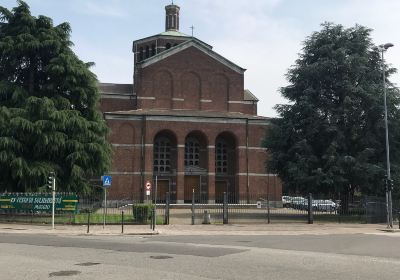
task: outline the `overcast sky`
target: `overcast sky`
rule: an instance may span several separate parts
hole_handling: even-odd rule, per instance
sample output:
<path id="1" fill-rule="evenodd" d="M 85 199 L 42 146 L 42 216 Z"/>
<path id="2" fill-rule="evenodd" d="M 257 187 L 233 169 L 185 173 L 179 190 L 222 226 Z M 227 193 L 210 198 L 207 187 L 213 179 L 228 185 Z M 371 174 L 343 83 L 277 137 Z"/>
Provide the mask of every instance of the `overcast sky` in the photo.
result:
<path id="1" fill-rule="evenodd" d="M 260 100 L 258 107 L 259 115 L 275 116 L 274 104 L 287 102 L 280 97 L 279 88 L 286 85 L 285 74 L 287 70 L 294 62 L 301 50 L 302 41 L 314 31 L 319 31 L 321 22 L 328 21 L 349 27 L 360 24 L 373 29 L 372 37 L 375 44 L 391 42 L 396 46 L 387 52 L 387 61 L 395 67 L 400 69 L 400 33 L 397 29 L 400 25 L 400 0 L 236 0 L 174 0 L 181 7 L 180 32 L 191 34 L 190 26 L 195 25 L 194 36 L 213 46 L 215 51 L 247 70 L 245 74 L 245 87 L 253 92 Z M 83 61 L 91 61 L 97 63 L 93 70 L 101 82 L 124 83 L 132 83 L 133 66 L 132 41 L 164 31 L 164 6 L 172 2 L 167 0 L 27 0 L 33 15 L 43 14 L 52 18 L 56 24 L 67 21 L 72 25 L 72 40 L 75 45 L 74 50 Z M 1 5 L 10 8 L 16 5 L 16 0 L 1 0 Z M 400 73 L 390 79 L 400 86 Z"/>

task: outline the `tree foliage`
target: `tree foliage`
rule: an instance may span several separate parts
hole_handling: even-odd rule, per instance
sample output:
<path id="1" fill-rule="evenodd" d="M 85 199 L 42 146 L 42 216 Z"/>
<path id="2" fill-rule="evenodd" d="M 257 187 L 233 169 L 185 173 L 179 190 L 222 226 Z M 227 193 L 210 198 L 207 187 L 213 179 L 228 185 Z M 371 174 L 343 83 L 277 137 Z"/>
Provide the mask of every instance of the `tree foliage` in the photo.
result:
<path id="1" fill-rule="evenodd" d="M 264 142 L 271 154 L 269 166 L 278 173 L 288 191 L 323 193 L 352 193 L 357 190 L 365 194 L 383 194 L 386 168 L 383 83 L 382 78 L 382 62 L 379 50 L 372 42 L 370 37 L 371 29 L 358 25 L 348 28 L 330 23 L 324 23 L 320 31 L 314 33 L 305 40 L 302 52 L 287 74 L 289 85 L 281 89 L 281 94 L 289 100 L 289 104 L 275 106 L 280 118 L 272 119 L 272 125 Z M 390 156 L 395 185 L 399 185 L 400 137 L 400 99 L 399 92 L 387 79 L 388 87 L 387 91 L 390 146 Z M 386 78 L 396 71 L 385 64 Z"/>
<path id="2" fill-rule="evenodd" d="M 107 128 L 98 109 L 99 96 L 96 77 L 89 69 L 90 65 L 83 62 L 75 55 L 71 48 L 70 34 L 71 30 L 69 24 L 65 23 L 55 26 L 50 18 L 44 16 L 32 17 L 28 4 L 18 0 L 18 6 L 11 11 L 0 6 L 0 174 L 0 190 L 15 191 L 38 191 L 46 185 L 49 172 L 54 170 L 57 175 L 57 190 L 62 191 L 75 191 L 84 193 L 89 191 L 88 179 L 94 176 L 99 176 L 110 167 L 110 147 L 106 140 Z"/>

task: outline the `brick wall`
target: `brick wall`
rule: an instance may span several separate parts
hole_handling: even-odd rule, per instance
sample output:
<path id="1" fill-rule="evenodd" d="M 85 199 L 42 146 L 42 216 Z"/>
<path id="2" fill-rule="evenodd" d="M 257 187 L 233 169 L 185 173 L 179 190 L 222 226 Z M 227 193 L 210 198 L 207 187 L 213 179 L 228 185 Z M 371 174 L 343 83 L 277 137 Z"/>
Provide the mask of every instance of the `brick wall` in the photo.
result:
<path id="1" fill-rule="evenodd" d="M 176 174 L 169 178 L 174 185 L 176 192 L 176 200 L 183 201 L 183 189 L 185 179 L 184 152 L 185 139 L 190 134 L 196 135 L 205 141 L 202 146 L 208 147 L 202 152 L 203 161 L 207 161 L 208 179 L 209 196 L 213 196 L 215 192 L 215 142 L 217 137 L 223 133 L 235 143 L 235 160 L 236 164 L 234 174 L 237 174 L 237 191 L 244 194 L 247 190 L 247 180 L 249 183 L 249 192 L 254 193 L 265 194 L 268 188 L 272 199 L 280 200 L 281 194 L 281 184 L 279 180 L 270 174 L 266 174 L 265 163 L 268 154 L 261 146 L 261 141 L 265 134 L 265 125 L 249 124 L 249 149 L 246 149 L 246 123 L 210 123 L 182 121 L 183 122 L 169 121 L 167 116 L 165 121 L 120 120 L 108 119 L 107 123 L 111 131 L 109 139 L 113 146 L 114 153 L 113 158 L 113 187 L 109 195 L 115 198 L 127 195 L 137 195 L 141 193 L 145 181 L 153 179 L 153 143 L 157 133 L 166 132 L 173 138 L 177 145 L 176 150 Z M 142 130 L 145 133 L 143 139 L 145 146 L 142 147 Z M 142 162 L 142 148 L 145 162 Z M 249 164 L 247 168 L 247 156 Z M 246 178 L 249 173 L 249 179 Z"/>
<path id="2" fill-rule="evenodd" d="M 135 79 L 138 98 L 138 108 L 189 109 L 239 112 L 243 111 L 243 104 L 238 103 L 234 104 L 228 103 L 229 101 L 242 102 L 244 89 L 243 80 L 243 75 L 234 71 L 228 67 L 212 58 L 193 46 L 178 53 L 157 62 L 144 68 L 137 69 L 137 75 Z"/>

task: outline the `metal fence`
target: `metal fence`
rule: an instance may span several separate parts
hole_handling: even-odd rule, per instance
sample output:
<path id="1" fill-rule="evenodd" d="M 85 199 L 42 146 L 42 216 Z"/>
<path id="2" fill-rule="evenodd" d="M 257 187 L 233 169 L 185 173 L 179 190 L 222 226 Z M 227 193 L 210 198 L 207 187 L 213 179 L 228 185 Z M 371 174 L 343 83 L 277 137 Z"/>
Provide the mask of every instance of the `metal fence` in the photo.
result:
<path id="1" fill-rule="evenodd" d="M 171 199 L 168 192 L 156 204 L 154 199 L 142 201 L 139 194 L 133 197 L 139 199 L 126 198 L 127 199 L 110 200 L 106 202 L 102 193 L 96 193 L 89 196 L 80 196 L 77 212 L 70 212 L 56 211 L 55 218 L 55 223 L 60 224 L 152 224 L 196 224 L 257 223 L 306 223 L 310 222 L 359 223 L 386 223 L 386 203 L 384 198 L 378 197 L 349 197 L 334 199 L 324 196 L 317 196 L 309 198 L 309 196 L 284 196 L 278 201 L 271 201 L 267 194 L 239 194 L 225 193 L 219 194 L 212 199 L 201 197 L 195 193 L 183 204 L 170 203 Z M 27 211 L 8 209 L 0 209 L 0 222 L 38 223 L 51 224 L 51 213 L 43 211 Z M 400 201 L 393 201 L 393 215 L 395 220 L 399 218 Z"/>

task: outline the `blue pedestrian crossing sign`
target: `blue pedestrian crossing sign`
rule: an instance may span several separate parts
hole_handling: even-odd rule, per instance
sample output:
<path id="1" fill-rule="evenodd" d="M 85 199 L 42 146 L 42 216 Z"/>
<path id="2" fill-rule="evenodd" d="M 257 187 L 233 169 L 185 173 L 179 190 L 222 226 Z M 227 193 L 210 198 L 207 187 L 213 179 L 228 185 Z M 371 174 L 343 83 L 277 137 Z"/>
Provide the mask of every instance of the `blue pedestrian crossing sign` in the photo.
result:
<path id="1" fill-rule="evenodd" d="M 102 175 L 102 179 L 103 187 L 105 187 L 106 188 L 111 186 L 112 180 L 112 176 L 108 175 L 104 175 L 103 177 Z"/>

